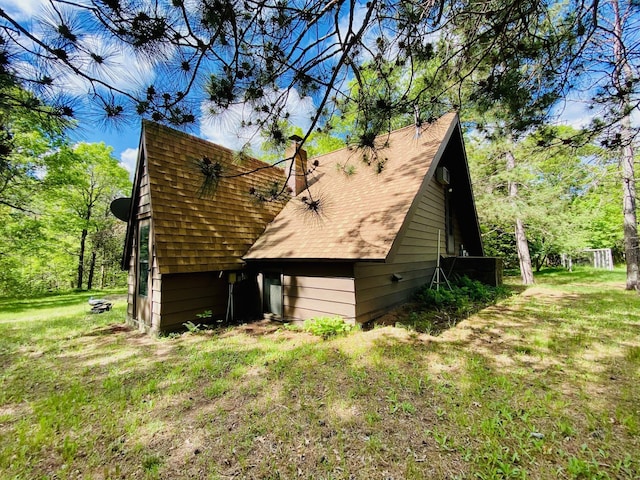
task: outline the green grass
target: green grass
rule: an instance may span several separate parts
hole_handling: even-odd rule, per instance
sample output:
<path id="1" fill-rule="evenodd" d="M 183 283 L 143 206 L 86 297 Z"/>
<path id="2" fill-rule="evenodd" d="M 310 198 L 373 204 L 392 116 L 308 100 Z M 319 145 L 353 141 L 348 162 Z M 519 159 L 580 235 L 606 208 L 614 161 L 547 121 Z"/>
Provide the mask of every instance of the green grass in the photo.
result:
<path id="1" fill-rule="evenodd" d="M 263 327 L 200 331 L 171 338 L 152 338 L 124 328 L 125 302 L 117 299 L 112 313 L 88 315 L 87 296 L 80 294 L 32 302 L 3 300 L 0 306 L 0 479 L 65 478 L 294 478 L 335 479 L 364 478 L 575 479 L 640 478 L 640 296 L 624 290 L 624 271 L 600 272 L 579 269 L 572 273 L 556 271 L 539 274 L 537 285 L 480 312 L 436 337 L 389 326 L 326 340 L 304 332 Z"/>

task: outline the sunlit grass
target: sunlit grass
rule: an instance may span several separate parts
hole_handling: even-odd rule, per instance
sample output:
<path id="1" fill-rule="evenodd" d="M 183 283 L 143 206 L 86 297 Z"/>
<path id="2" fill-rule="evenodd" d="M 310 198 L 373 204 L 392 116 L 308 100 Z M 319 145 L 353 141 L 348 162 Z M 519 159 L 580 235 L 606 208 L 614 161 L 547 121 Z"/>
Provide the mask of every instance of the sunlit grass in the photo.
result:
<path id="1" fill-rule="evenodd" d="M 90 316 L 85 295 L 35 301 L 33 310 L 6 301 L 0 309 L 0 478 L 570 478 L 638 478 L 640 442 L 640 300 L 636 293 L 624 291 L 624 272 L 553 272 L 538 276 L 536 286 L 484 310 L 436 338 L 391 326 L 327 340 L 301 332 L 273 328 L 253 329 L 239 328 L 189 333 L 173 338 L 153 338 L 123 328 L 125 304 L 118 300 L 112 312 Z"/>

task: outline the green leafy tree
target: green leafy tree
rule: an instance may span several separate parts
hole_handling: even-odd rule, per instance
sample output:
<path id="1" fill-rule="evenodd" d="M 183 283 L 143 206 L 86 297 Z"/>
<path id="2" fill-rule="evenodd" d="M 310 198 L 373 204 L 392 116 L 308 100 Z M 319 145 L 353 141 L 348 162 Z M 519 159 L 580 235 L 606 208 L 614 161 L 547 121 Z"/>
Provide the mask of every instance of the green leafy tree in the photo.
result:
<path id="1" fill-rule="evenodd" d="M 627 288 L 638 286 L 638 248 L 633 153 L 635 132 L 631 123 L 631 113 L 638 108 L 638 3 L 632 0 L 546 2 L 541 0 L 507 2 L 503 0 L 407 1 L 378 2 L 285 0 L 267 1 L 200 0 L 195 4 L 181 0 L 112 0 L 86 3 L 51 0 L 39 20 L 22 22 L 0 9 L 0 73 L 52 101 L 70 83 L 79 84 L 104 119 L 123 120 L 139 115 L 177 125 L 193 124 L 200 114 L 216 116 L 241 109 L 251 113 L 240 120 L 241 125 L 265 131 L 276 145 L 286 142 L 285 126 L 291 114 L 287 101 L 295 90 L 297 97 L 313 98 L 315 107 L 303 136 L 303 144 L 317 128 L 331 129 L 351 102 L 355 115 L 350 142 L 367 152 L 376 135 L 392 128 L 394 118 L 411 118 L 418 124 L 445 109 L 473 106 L 478 113 L 468 116 L 478 129 L 513 144 L 541 124 L 556 101 L 570 90 L 595 88 L 594 104 L 607 106 L 604 118 L 593 127 L 604 134 L 607 146 L 620 152 L 624 192 L 625 253 L 628 269 Z M 533 281 L 524 222 L 516 212 L 514 223 L 524 283 Z M 118 70 L 118 62 L 128 58 L 145 59 L 147 69 Z M 505 167 L 513 176 L 524 160 L 505 150 Z M 508 180 L 509 202 L 515 207 L 521 194 L 517 177 Z M 75 113 L 63 97 L 53 112 L 65 115 Z M 601 54 L 610 47 L 611 55 Z M 356 88 L 345 87 L 355 81 Z"/>
<path id="2" fill-rule="evenodd" d="M 64 142 L 63 125 L 43 107 L 36 107 L 41 104 L 35 101 L 33 95 L 6 81 L 6 76 L 0 75 L 0 292 L 29 292 L 36 283 L 44 289 L 57 287 L 56 267 L 51 250 L 48 246 L 49 230 L 46 220 L 46 205 L 42 200 L 42 179 L 53 152 Z M 32 101 L 33 108 L 26 107 Z"/>
<path id="3" fill-rule="evenodd" d="M 599 115 L 591 127 L 595 134 L 599 135 L 603 145 L 618 157 L 621 176 L 625 260 L 627 269 L 626 289 L 640 289 L 640 256 L 637 223 L 635 157 L 637 130 L 633 125 L 631 118 L 633 113 L 638 111 L 640 101 L 640 5 L 634 0 L 605 0 L 593 5 L 581 20 L 581 42 L 583 46 L 576 66 L 579 76 L 575 81 L 578 88 L 591 98 L 590 107 Z"/>
<path id="4" fill-rule="evenodd" d="M 29 205 L 33 190 L 38 188 L 40 182 L 38 177 L 44 170 L 50 157 L 50 152 L 63 142 L 63 136 L 64 124 L 49 116 L 46 110 L 31 110 L 12 103 L 7 98 L 22 99 L 27 103 L 34 98 L 31 94 L 17 87 L 0 88 L 0 203 L 14 210 L 29 210 Z"/>
<path id="5" fill-rule="evenodd" d="M 586 207 L 585 199 L 594 195 L 594 185 L 607 175 L 607 167 L 598 155 L 602 150 L 589 145 L 577 149 L 572 144 L 579 133 L 568 127 L 545 127 L 526 137 L 516 145 L 509 145 L 502 142 L 475 141 L 470 148 L 470 164 L 479 213 L 488 249 L 506 258 L 508 266 L 513 267 L 517 257 L 517 240 L 511 227 L 514 215 L 518 215 L 527 227 L 528 245 L 533 265 L 538 270 L 548 258 L 564 253 L 574 254 L 591 245 L 591 219 L 594 211 Z M 505 151 L 511 151 L 518 157 L 527 159 L 511 171 L 504 168 L 506 162 Z M 516 201 L 508 201 L 510 184 L 518 181 L 518 196 Z M 549 138 L 555 140 L 552 145 L 546 144 Z M 567 142 L 555 142 L 563 137 Z"/>
<path id="6" fill-rule="evenodd" d="M 617 163 L 614 159 L 609 158 L 607 163 L 603 166 L 601 174 L 595 177 L 582 196 L 577 200 L 577 209 L 581 216 L 580 220 L 585 226 L 587 230 L 587 243 L 589 248 L 612 248 L 614 260 L 622 263 L 624 259 L 624 231 L 620 213 L 622 202 L 622 192 L 620 188 L 621 178 Z"/>
<path id="7" fill-rule="evenodd" d="M 562 96 L 565 84 L 555 73 L 562 68 L 563 60 L 562 49 L 572 51 L 574 37 L 569 28 L 558 28 L 557 25 L 572 25 L 563 12 L 542 8 L 534 8 L 526 15 L 512 21 L 512 9 L 532 7 L 511 4 L 490 19 L 492 27 L 486 30 L 466 21 L 456 24 L 453 31 L 454 41 L 467 51 L 467 57 L 460 61 L 467 70 L 467 79 L 458 92 L 458 97 L 466 109 L 465 118 L 481 136 L 494 144 L 494 153 L 503 159 L 492 164 L 503 170 L 492 172 L 503 180 L 501 187 L 505 195 L 502 200 L 504 211 L 509 213 L 513 227 L 522 281 L 525 285 L 534 283 L 532 261 L 525 226 L 523 207 L 528 203 L 521 198 L 523 194 L 521 187 L 526 180 L 529 163 L 518 156 L 517 147 L 523 137 L 533 130 L 542 126 L 549 115 L 550 110 Z M 495 41 L 495 31 L 503 41 Z"/>
<path id="8" fill-rule="evenodd" d="M 130 183 L 127 172 L 112 155 L 112 148 L 101 143 L 95 144 L 81 143 L 72 148 L 64 148 L 58 153 L 56 162 L 49 167 L 45 180 L 49 188 L 49 197 L 52 205 L 56 206 L 60 224 L 65 227 L 67 232 L 75 234 L 76 244 L 77 272 L 75 286 L 80 289 L 87 275 L 86 268 L 89 263 L 89 286 L 93 285 L 93 277 L 98 255 L 105 256 L 104 248 L 109 245 L 109 231 L 113 229 L 116 220 L 108 214 L 109 204 L 116 198 L 127 194 L 130 190 Z M 90 239 L 93 250 L 87 263 L 87 253 Z"/>

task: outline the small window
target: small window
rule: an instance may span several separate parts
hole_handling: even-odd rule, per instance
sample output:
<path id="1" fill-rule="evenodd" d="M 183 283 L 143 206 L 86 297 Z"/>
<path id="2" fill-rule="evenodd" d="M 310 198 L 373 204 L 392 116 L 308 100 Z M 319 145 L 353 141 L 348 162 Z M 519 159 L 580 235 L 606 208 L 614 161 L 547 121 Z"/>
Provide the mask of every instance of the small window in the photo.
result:
<path id="1" fill-rule="evenodd" d="M 149 256 L 149 240 L 150 226 L 148 222 L 140 225 L 139 232 L 138 264 L 138 295 L 148 297 Z"/>
<path id="2" fill-rule="evenodd" d="M 263 290 L 263 299 L 264 313 L 269 313 L 281 317 L 283 312 L 282 305 L 282 282 L 280 273 L 266 272 L 264 273 Z"/>
<path id="3" fill-rule="evenodd" d="M 455 254 L 455 241 L 454 220 L 452 200 L 452 196 L 450 192 L 445 187 L 445 221 L 446 243 L 446 248 L 447 254 Z"/>

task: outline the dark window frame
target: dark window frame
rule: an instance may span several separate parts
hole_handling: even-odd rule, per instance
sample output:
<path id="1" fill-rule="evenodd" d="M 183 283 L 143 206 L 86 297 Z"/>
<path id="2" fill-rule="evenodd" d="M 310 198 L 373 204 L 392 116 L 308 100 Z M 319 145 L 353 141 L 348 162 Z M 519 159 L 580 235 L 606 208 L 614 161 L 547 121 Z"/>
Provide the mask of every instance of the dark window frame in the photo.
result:
<path id="1" fill-rule="evenodd" d="M 150 241 L 150 222 L 148 221 L 141 221 L 139 225 L 138 240 L 138 295 L 142 297 L 149 297 L 149 274 L 150 252 L 149 239 Z"/>

